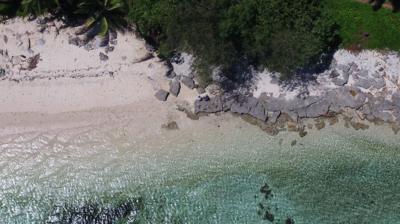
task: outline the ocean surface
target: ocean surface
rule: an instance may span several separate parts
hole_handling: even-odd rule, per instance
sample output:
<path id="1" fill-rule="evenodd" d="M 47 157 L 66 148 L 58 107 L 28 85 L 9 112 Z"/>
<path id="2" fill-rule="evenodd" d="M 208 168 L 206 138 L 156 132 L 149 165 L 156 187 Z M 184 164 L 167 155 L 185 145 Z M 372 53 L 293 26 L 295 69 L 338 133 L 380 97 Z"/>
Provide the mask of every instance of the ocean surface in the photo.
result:
<path id="1" fill-rule="evenodd" d="M 69 130 L 63 132 L 35 133 L 1 137 L 0 142 L 0 223 L 203 223 L 375 223 L 400 223 L 400 135 L 396 135 L 386 126 L 372 127 L 364 132 L 345 128 L 340 124 L 319 131 L 313 130 L 304 138 L 300 138 L 297 133 L 283 132 L 273 137 L 237 118 L 233 121 L 222 123 L 219 128 L 204 130 L 191 129 L 171 131 L 164 130 L 162 134 L 141 138 L 130 136 L 121 130 L 102 131 L 97 129 Z"/>

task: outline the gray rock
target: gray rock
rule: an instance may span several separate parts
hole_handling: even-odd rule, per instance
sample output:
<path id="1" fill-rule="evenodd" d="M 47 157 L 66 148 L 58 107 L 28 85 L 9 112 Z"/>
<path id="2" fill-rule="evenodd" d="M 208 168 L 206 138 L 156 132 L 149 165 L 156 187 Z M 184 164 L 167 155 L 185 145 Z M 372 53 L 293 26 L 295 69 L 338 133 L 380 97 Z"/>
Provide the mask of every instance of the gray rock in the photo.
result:
<path id="1" fill-rule="evenodd" d="M 400 93 L 396 93 L 392 95 L 392 99 L 393 105 L 394 105 L 398 108 L 400 109 Z"/>
<path id="2" fill-rule="evenodd" d="M 394 103 L 389 101 L 382 97 L 377 97 L 379 98 L 375 98 L 372 102 L 371 100 L 370 104 L 374 110 L 379 111 L 383 111 L 392 110 L 396 109 L 396 105 L 394 105 Z"/>
<path id="3" fill-rule="evenodd" d="M 172 79 L 176 77 L 177 76 L 175 72 L 174 73 L 173 69 L 169 69 L 166 73 L 166 77 Z"/>
<path id="4" fill-rule="evenodd" d="M 335 78 L 341 75 L 335 70 L 334 70 L 329 74 L 329 78 Z"/>
<path id="5" fill-rule="evenodd" d="M 95 41 L 90 41 L 92 42 L 89 42 L 84 45 L 84 49 L 88 51 L 94 50 L 96 47 L 97 49 L 97 47 L 94 42 Z"/>
<path id="6" fill-rule="evenodd" d="M 374 84 L 374 80 L 372 80 L 364 78 L 360 78 L 355 82 L 355 86 L 361 87 L 362 88 L 367 89 L 371 88 Z"/>
<path id="7" fill-rule="evenodd" d="M 266 109 L 266 110 L 271 111 L 280 111 L 285 109 L 287 104 L 287 101 L 283 98 L 276 98 L 267 96 L 264 94 L 260 96 L 260 101 L 262 101 L 263 102 Z"/>
<path id="8" fill-rule="evenodd" d="M 248 114 L 252 108 L 257 106 L 258 102 L 258 101 L 256 98 L 252 97 L 239 97 L 232 105 L 230 110 L 232 111 L 230 112 L 241 114 Z"/>
<path id="9" fill-rule="evenodd" d="M 108 53 L 114 51 L 115 47 L 114 49 L 114 46 L 108 46 L 105 48 L 105 52 Z"/>
<path id="10" fill-rule="evenodd" d="M 5 69 L 0 68 L 0 78 L 3 78 L 6 74 L 6 73 Z"/>
<path id="11" fill-rule="evenodd" d="M 348 65 L 339 64 L 338 66 L 337 64 L 337 68 L 345 73 L 348 73 L 350 71 L 351 65 L 350 64 Z"/>
<path id="12" fill-rule="evenodd" d="M 156 98 L 161 101 L 167 101 L 169 94 L 170 93 L 166 91 L 161 89 L 162 90 L 157 91 L 155 95 Z"/>
<path id="13" fill-rule="evenodd" d="M 392 113 L 394 117 L 395 120 L 399 123 L 400 123 L 400 110 L 396 109 L 398 110 L 394 110 Z"/>
<path id="14" fill-rule="evenodd" d="M 392 114 L 390 111 L 379 111 L 375 110 L 374 112 L 373 110 L 373 116 L 375 116 L 375 117 L 380 119 L 386 122 L 392 122 L 396 120 L 396 119 Z"/>
<path id="15" fill-rule="evenodd" d="M 246 114 L 250 112 L 250 108 L 245 104 L 238 102 L 234 102 L 231 106 L 230 110 L 232 111 L 230 112 L 241 114 Z"/>
<path id="16" fill-rule="evenodd" d="M 364 70 L 364 69 L 360 71 L 356 74 L 360 77 L 367 78 L 368 78 L 369 75 L 367 74 L 369 74 L 368 70 Z"/>
<path id="17" fill-rule="evenodd" d="M 207 101 L 203 100 L 196 100 L 194 105 L 196 114 L 201 112 L 208 113 L 215 113 L 223 111 L 223 102 L 221 98 L 222 97 L 216 97 Z"/>
<path id="18" fill-rule="evenodd" d="M 386 85 L 386 84 L 385 80 L 381 78 L 377 78 L 374 83 L 373 87 L 376 89 L 381 89 L 385 87 Z"/>
<path id="19" fill-rule="evenodd" d="M 206 92 L 204 88 L 200 87 L 198 87 L 197 90 L 198 94 L 204 94 Z"/>
<path id="20" fill-rule="evenodd" d="M 256 118 L 265 122 L 268 118 L 268 116 L 262 103 L 257 103 L 257 105 L 251 108 L 249 114 L 255 118 Z"/>
<path id="21" fill-rule="evenodd" d="M 335 85 L 339 86 L 343 86 L 347 84 L 348 83 L 348 79 L 346 80 L 347 79 L 335 78 L 333 79 L 332 80 L 332 81 Z"/>
<path id="22" fill-rule="evenodd" d="M 380 74 L 377 72 L 376 72 L 372 74 L 373 77 L 378 79 L 382 77 L 381 74 Z"/>
<path id="23" fill-rule="evenodd" d="M 101 52 L 100 51 L 99 56 L 100 60 L 103 61 L 107 61 L 109 58 L 107 55 Z"/>
<path id="24" fill-rule="evenodd" d="M 3 35 L 3 40 L 6 45 L 8 42 L 8 36 L 7 35 Z"/>
<path id="25" fill-rule="evenodd" d="M 77 37 L 71 37 L 68 39 L 68 43 L 72 45 L 79 46 L 80 46 L 80 39 Z"/>
<path id="26" fill-rule="evenodd" d="M 359 68 L 357 64 L 353 62 L 348 65 L 350 66 L 349 73 L 352 74 L 359 71 Z"/>
<path id="27" fill-rule="evenodd" d="M 340 77 L 336 77 L 332 79 L 332 81 L 335 85 L 339 86 L 343 86 L 347 84 L 349 79 L 349 72 L 343 72 L 343 75 Z"/>
<path id="28" fill-rule="evenodd" d="M 298 120 L 298 116 L 297 112 L 293 111 L 287 111 L 286 113 L 290 118 L 291 119 L 295 122 L 299 121 Z"/>
<path id="29" fill-rule="evenodd" d="M 329 93 L 326 97 L 327 101 L 331 102 L 332 106 L 331 107 L 332 111 L 337 112 L 339 112 L 335 110 L 342 108 L 347 107 L 354 109 L 358 109 L 362 107 L 364 105 L 367 98 L 365 94 L 360 91 L 359 89 L 352 87 L 344 87 L 346 88 L 341 88 L 333 91 Z"/>
<path id="30" fill-rule="evenodd" d="M 330 104 L 330 102 L 324 99 L 316 103 L 312 104 L 308 107 L 306 109 L 306 117 L 309 118 L 316 118 L 325 115 L 329 112 Z"/>
<path id="31" fill-rule="evenodd" d="M 306 118 L 307 116 L 307 108 L 305 107 L 300 108 L 296 109 L 297 114 L 299 118 Z"/>
<path id="32" fill-rule="evenodd" d="M 362 106 L 359 110 L 362 114 L 367 115 L 372 115 L 372 109 L 369 103 L 366 103 L 366 104 Z"/>
<path id="33" fill-rule="evenodd" d="M 39 46 L 41 46 L 45 45 L 45 40 L 41 38 L 42 39 L 38 39 L 35 44 Z"/>
<path id="34" fill-rule="evenodd" d="M 113 45 L 117 45 L 117 43 L 118 33 L 116 31 L 112 30 L 109 32 L 109 43 Z"/>
<path id="35" fill-rule="evenodd" d="M 236 102 L 235 99 L 231 98 L 226 98 L 228 99 L 224 99 L 223 102 L 223 111 L 227 111 L 231 110 L 232 105 Z"/>
<path id="36" fill-rule="evenodd" d="M 271 123 L 276 123 L 281 114 L 281 112 L 279 111 L 274 111 L 276 112 L 269 113 L 269 121 L 273 122 Z"/>
<path id="37" fill-rule="evenodd" d="M 169 82 L 169 90 L 170 94 L 171 94 L 176 97 L 179 95 L 181 89 L 181 85 L 179 81 L 175 79 Z"/>
<path id="38" fill-rule="evenodd" d="M 181 78 L 181 82 L 190 89 L 194 89 L 196 86 L 194 80 L 188 77 L 184 76 Z"/>
<path id="39" fill-rule="evenodd" d="M 38 32 L 43 33 L 45 32 L 43 31 L 45 31 L 47 27 L 44 25 L 40 25 L 38 28 Z"/>
<path id="40" fill-rule="evenodd" d="M 311 96 L 303 99 L 298 98 L 293 100 L 287 101 L 284 102 L 286 103 L 282 103 L 286 110 L 290 111 L 294 111 L 308 106 L 319 101 L 320 101 L 321 97 L 317 96 Z"/>

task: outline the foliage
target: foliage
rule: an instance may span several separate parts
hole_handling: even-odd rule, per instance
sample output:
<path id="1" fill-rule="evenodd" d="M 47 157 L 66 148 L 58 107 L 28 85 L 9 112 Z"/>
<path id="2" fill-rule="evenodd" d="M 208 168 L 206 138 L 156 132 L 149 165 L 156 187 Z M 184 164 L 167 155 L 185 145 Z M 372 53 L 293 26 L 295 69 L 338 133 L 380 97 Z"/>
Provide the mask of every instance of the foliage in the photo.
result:
<path id="1" fill-rule="evenodd" d="M 205 67 L 220 66 L 227 71 L 240 60 L 246 60 L 255 65 L 266 66 L 280 72 L 288 74 L 319 59 L 320 55 L 328 50 L 335 37 L 334 23 L 323 13 L 323 6 L 319 0 L 301 0 L 297 1 L 287 0 L 186 0 L 179 1 L 170 0 L 133 0 L 133 6 L 129 16 L 137 25 L 140 32 L 145 36 L 159 44 L 161 55 L 167 56 L 173 51 L 189 51 L 196 55 L 198 60 L 197 64 Z"/>
<path id="2" fill-rule="evenodd" d="M 11 16 L 15 15 L 15 14 L 19 7 L 19 3 L 12 0 L 9 0 L 5 1 L 0 1 L 0 15 L 6 15 Z"/>
<path id="3" fill-rule="evenodd" d="M 374 13 L 369 6 L 352 0 L 243 0 L 20 0 L 10 4 L 0 3 L 0 14 L 8 14 L 17 11 L 19 15 L 38 15 L 48 12 L 60 12 L 64 15 L 70 15 L 86 19 L 86 31 L 97 30 L 95 34 L 106 35 L 110 29 L 123 29 L 127 26 L 126 15 L 130 22 L 135 23 L 139 32 L 150 42 L 156 46 L 161 57 L 168 58 L 178 51 L 187 51 L 192 53 L 197 57 L 196 64 L 199 74 L 205 82 L 210 80 L 211 69 L 218 66 L 229 73 L 235 65 L 243 61 L 260 69 L 267 68 L 289 75 L 298 69 L 317 63 L 323 54 L 332 50 L 337 42 L 337 24 L 340 28 L 340 37 L 342 41 L 342 47 L 349 47 L 355 45 L 359 45 L 364 48 L 386 48 L 394 50 L 400 50 L 400 43 L 397 39 L 400 35 L 400 14 L 395 14 L 385 8 Z"/>
<path id="4" fill-rule="evenodd" d="M 30 14 L 37 15 L 41 15 L 57 7 L 57 1 L 53 0 L 21 0 L 19 9 L 18 14 L 22 16 L 26 16 Z"/>
<path id="5" fill-rule="evenodd" d="M 329 13 L 333 19 L 337 22 L 340 28 L 340 36 L 342 40 L 342 48 L 353 48 L 355 47 L 363 49 L 386 49 L 400 51 L 400 43 L 399 39 L 400 35 L 400 13 L 393 13 L 391 10 L 383 8 L 381 10 L 374 12 L 369 5 L 360 3 L 355 1 L 343 0 L 336 0 L 334 1 L 327 1 L 327 9 L 329 9 Z"/>
<path id="6" fill-rule="evenodd" d="M 98 28 L 98 35 L 105 36 L 108 32 L 110 28 L 115 29 L 124 29 L 127 25 L 126 21 L 124 17 L 127 13 L 127 9 L 126 4 L 124 0 L 82 0 L 84 1 L 79 1 L 74 12 L 74 14 L 79 16 L 88 17 L 85 23 L 85 27 L 88 29 L 94 28 Z"/>

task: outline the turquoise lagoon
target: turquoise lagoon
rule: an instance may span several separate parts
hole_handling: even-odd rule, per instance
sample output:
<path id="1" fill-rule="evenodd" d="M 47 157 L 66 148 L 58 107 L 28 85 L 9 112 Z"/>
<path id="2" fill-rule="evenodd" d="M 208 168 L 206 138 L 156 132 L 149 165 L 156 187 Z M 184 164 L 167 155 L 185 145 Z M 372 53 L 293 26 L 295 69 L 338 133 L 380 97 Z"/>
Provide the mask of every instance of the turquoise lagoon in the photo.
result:
<path id="1" fill-rule="evenodd" d="M 341 124 L 318 131 L 313 130 L 303 139 L 295 133 L 283 132 L 273 138 L 259 129 L 237 119 L 206 130 L 191 130 L 163 131 L 163 135 L 155 135 L 140 139 L 112 130 L 108 131 L 90 130 L 71 133 L 34 133 L 17 136 L 9 136 L 1 139 L 0 156 L 0 223 L 63 223 L 62 216 L 74 217 L 79 209 L 90 207 L 82 212 L 112 213 L 114 208 L 130 202 L 135 208 L 113 219 L 113 223 L 272 223 L 264 217 L 267 211 L 274 216 L 273 223 L 286 223 L 288 216 L 297 223 L 400 223 L 400 138 L 386 126 L 372 127 L 364 132 L 344 128 Z M 260 190 L 267 183 L 273 194 L 267 198 Z M 297 141 L 296 145 L 291 144 L 293 140 Z"/>

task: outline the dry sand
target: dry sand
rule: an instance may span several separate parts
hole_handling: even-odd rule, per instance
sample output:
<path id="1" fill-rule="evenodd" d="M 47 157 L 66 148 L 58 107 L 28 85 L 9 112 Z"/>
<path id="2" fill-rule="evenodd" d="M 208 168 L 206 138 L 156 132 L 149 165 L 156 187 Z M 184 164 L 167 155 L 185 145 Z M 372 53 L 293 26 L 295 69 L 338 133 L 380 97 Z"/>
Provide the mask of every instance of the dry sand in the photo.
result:
<path id="1" fill-rule="evenodd" d="M 101 125 L 110 126 L 118 124 L 134 126 L 138 135 L 151 134 L 161 130 L 161 125 L 173 120 L 178 120 L 182 123 L 190 122 L 184 113 L 177 111 L 177 104 L 187 105 L 194 100 L 197 95 L 195 91 L 183 87 L 178 99 L 170 95 L 168 102 L 158 102 L 154 96 L 155 92 L 161 88 L 168 89 L 168 81 L 164 76 L 167 69 L 157 57 L 139 62 L 150 54 L 146 49 L 144 41 L 136 37 L 132 32 L 118 33 L 118 41 L 113 52 L 108 53 L 109 60 L 101 61 L 99 57 L 100 52 L 104 52 L 104 47 L 88 51 L 81 47 L 75 46 L 68 43 L 69 37 L 74 35 L 74 29 L 60 29 L 61 25 L 56 22 L 52 26 L 42 33 L 38 32 L 38 26 L 35 21 L 31 22 L 20 19 L 14 19 L 0 25 L 0 50 L 4 50 L 0 57 L 0 68 L 6 68 L 6 75 L 0 78 L 0 135 L 5 135 L 44 130 L 52 130 Z M 27 59 L 40 53 L 40 60 L 35 69 L 27 70 Z M 29 50 L 29 41 L 31 46 Z"/>

